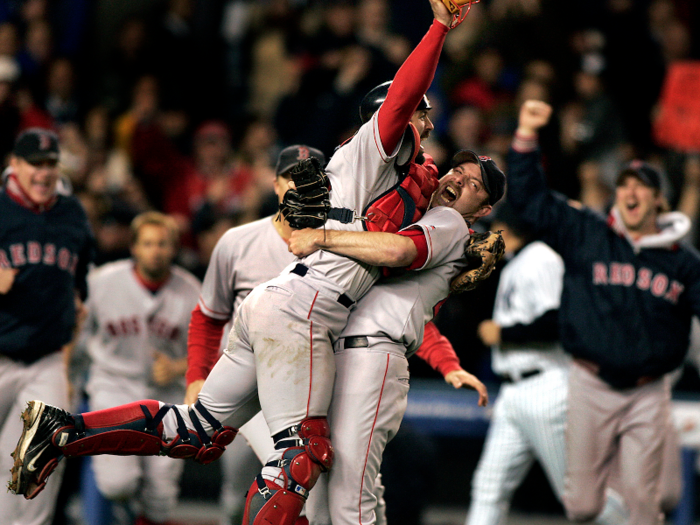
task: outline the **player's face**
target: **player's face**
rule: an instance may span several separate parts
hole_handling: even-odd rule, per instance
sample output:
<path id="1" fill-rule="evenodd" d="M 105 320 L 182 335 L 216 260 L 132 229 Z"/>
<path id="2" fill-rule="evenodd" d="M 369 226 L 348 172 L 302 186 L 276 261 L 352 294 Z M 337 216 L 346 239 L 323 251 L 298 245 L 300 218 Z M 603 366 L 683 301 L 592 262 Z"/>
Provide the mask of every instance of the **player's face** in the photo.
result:
<path id="1" fill-rule="evenodd" d="M 155 224 L 144 224 L 139 231 L 138 236 L 131 249 L 135 262 L 138 271 L 153 280 L 158 280 L 168 275 L 170 266 L 176 254 L 175 244 L 167 228 L 163 226 Z"/>
<path id="2" fill-rule="evenodd" d="M 428 110 L 417 110 L 413 115 L 411 119 L 411 123 L 415 126 L 422 141 L 429 137 L 430 133 L 434 128 L 434 126 L 428 115 Z"/>
<path id="3" fill-rule="evenodd" d="M 634 176 L 627 176 L 616 189 L 615 205 L 619 211 L 625 227 L 632 235 L 644 235 L 654 233 L 656 229 L 657 210 L 661 200 L 661 195 L 659 191 L 644 184 L 641 180 Z"/>
<path id="4" fill-rule="evenodd" d="M 488 196 L 483 183 L 480 167 L 473 163 L 465 162 L 454 168 L 441 178 L 437 189 L 432 196 L 430 207 L 445 206 L 455 209 L 467 220 L 472 223 L 477 219 L 490 213 L 492 207 L 487 202 Z"/>
<path id="5" fill-rule="evenodd" d="M 291 175 L 280 175 L 275 178 L 274 185 L 274 190 L 278 198 L 278 203 L 281 203 L 286 193 L 289 189 L 289 184 L 291 181 Z"/>
<path id="6" fill-rule="evenodd" d="M 36 204 L 40 205 L 45 204 L 55 195 L 59 174 L 56 160 L 47 160 L 31 163 L 22 158 L 16 157 L 11 157 L 10 164 L 13 171 L 16 176 L 20 186 L 29 198 Z"/>

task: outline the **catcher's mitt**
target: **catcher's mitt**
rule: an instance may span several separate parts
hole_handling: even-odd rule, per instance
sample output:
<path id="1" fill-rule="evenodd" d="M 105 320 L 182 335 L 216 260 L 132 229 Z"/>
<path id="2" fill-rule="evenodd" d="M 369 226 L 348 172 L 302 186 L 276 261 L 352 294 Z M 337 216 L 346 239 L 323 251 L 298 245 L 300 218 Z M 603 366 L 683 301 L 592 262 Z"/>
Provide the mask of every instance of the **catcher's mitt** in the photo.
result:
<path id="1" fill-rule="evenodd" d="M 453 28 L 459 25 L 466 17 L 473 4 L 479 3 L 480 0 L 442 0 L 448 10 L 453 16 L 451 27 Z"/>
<path id="2" fill-rule="evenodd" d="M 331 206 L 329 196 L 329 184 L 327 176 L 320 166 L 319 160 L 314 157 L 309 158 L 301 161 L 293 167 L 290 173 L 296 189 L 289 189 L 286 193 L 280 206 L 280 211 L 291 227 L 296 229 L 311 228 L 317 228 L 325 224 Z"/>
<path id="3" fill-rule="evenodd" d="M 471 235 L 465 250 L 465 257 L 468 262 L 467 268 L 450 282 L 450 293 L 455 294 L 475 289 L 481 282 L 490 276 L 496 265 L 504 255 L 505 243 L 500 231 L 494 232 L 489 231 L 482 233 L 475 233 Z"/>

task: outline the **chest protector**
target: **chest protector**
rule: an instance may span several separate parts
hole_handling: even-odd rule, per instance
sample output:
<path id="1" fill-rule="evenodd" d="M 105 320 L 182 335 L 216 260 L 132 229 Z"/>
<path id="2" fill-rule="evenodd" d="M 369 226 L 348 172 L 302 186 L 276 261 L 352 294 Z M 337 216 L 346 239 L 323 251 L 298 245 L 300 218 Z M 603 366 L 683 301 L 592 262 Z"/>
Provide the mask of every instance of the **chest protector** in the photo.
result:
<path id="1" fill-rule="evenodd" d="M 399 178 L 397 184 L 375 199 L 366 207 L 362 215 L 368 218 L 364 222 L 364 229 L 368 231 L 394 233 L 420 219 L 427 210 L 432 194 L 438 186 L 438 169 L 430 155 L 425 155 L 425 163 L 419 164 L 415 161 L 420 149 L 420 140 L 417 129 L 410 123 L 404 138 L 404 143 L 410 146 L 410 158 L 402 164 L 400 159 L 396 159 Z"/>

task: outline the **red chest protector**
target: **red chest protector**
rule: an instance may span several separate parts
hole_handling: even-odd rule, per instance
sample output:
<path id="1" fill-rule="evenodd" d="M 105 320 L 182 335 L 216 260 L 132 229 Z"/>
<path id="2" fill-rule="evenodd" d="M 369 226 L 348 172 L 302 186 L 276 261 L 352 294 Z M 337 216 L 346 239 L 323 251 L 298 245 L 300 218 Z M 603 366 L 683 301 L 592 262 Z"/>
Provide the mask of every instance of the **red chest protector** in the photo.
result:
<path id="1" fill-rule="evenodd" d="M 369 219 L 363 222 L 365 230 L 369 231 L 394 233 L 420 219 L 427 210 L 432 194 L 438 186 L 438 169 L 430 156 L 425 154 L 425 162 L 421 164 L 416 163 L 415 159 L 419 151 L 420 140 L 414 126 L 410 123 L 406 135 L 406 139 L 411 139 L 413 147 L 411 159 L 402 166 L 397 166 L 399 173 L 399 180 L 397 184 L 369 204 L 362 214 Z"/>

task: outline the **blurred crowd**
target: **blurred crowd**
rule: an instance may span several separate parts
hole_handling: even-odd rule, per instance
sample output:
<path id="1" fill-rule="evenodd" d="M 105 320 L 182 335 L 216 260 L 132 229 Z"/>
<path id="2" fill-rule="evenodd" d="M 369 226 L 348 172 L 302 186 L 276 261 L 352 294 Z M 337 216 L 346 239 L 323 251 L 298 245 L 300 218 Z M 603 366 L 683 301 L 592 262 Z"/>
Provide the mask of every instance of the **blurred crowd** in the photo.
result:
<path id="1" fill-rule="evenodd" d="M 275 159 L 282 148 L 295 143 L 314 145 L 328 156 L 359 127 L 358 105 L 365 92 L 391 77 L 424 33 L 431 18 L 428 3 L 391 0 L 137 0 L 5 0 L 0 3 L 0 156 L 6 157 L 19 130 L 38 125 L 57 129 L 62 145 L 60 162 L 63 175 L 86 207 L 98 241 L 98 264 L 129 256 L 129 224 L 136 214 L 153 208 L 175 216 L 182 230 L 180 264 L 202 278 L 215 242 L 226 229 L 270 214 L 277 208 L 272 186 Z M 542 133 L 541 142 L 551 187 L 604 213 L 612 197 L 614 177 L 622 163 L 636 157 L 648 160 L 665 173 L 664 190 L 671 208 L 683 210 L 697 224 L 700 207 L 700 156 L 662 148 L 653 141 L 652 126 L 665 76 L 671 63 L 700 58 L 700 44 L 690 30 L 700 24 L 700 6 L 691 0 L 595 0 L 571 3 L 554 0 L 481 0 L 461 26 L 449 34 L 430 95 L 435 130 L 425 147 L 443 171 L 456 149 L 468 148 L 493 157 L 501 167 L 517 122 L 517 111 L 524 99 L 541 99 L 553 104 L 557 117 Z M 475 316 L 466 304 L 457 304 L 442 315 Z M 447 333 L 459 351 L 474 341 L 460 342 L 460 333 Z M 482 316 L 490 315 L 490 305 L 481 303 Z M 691 243 L 700 244 L 695 226 Z"/>

